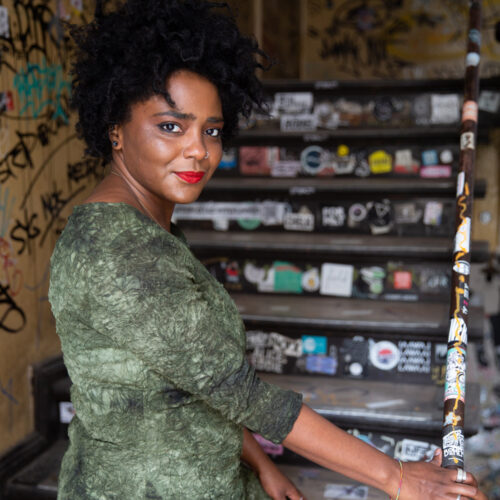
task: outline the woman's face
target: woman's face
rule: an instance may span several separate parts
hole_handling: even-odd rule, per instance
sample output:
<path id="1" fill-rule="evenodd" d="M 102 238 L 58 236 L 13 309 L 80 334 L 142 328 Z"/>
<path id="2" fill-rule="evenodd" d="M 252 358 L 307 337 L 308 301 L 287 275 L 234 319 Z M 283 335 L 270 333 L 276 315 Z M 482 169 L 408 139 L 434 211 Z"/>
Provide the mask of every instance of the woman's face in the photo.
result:
<path id="1" fill-rule="evenodd" d="M 209 81 L 198 74 L 185 70 L 180 70 L 169 77 L 166 88 L 176 106 L 172 108 L 162 96 L 154 96 L 145 101 L 132 105 L 130 119 L 112 131 L 112 139 L 117 141 L 113 154 L 113 162 L 126 169 L 132 178 L 134 187 L 146 199 L 153 203 L 165 204 L 188 203 L 195 201 L 219 164 L 222 156 L 221 134 L 223 125 L 222 108 L 217 88 Z"/>

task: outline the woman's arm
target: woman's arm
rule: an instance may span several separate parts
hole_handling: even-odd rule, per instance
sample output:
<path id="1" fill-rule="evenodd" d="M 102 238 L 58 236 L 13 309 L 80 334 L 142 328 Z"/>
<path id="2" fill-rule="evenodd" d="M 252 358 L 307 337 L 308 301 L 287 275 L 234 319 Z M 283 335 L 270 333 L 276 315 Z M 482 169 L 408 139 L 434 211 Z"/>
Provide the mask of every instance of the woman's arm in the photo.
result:
<path id="1" fill-rule="evenodd" d="M 262 449 L 259 444 L 248 430 L 244 428 L 243 446 L 242 450 L 241 459 L 243 461 L 253 469 L 260 481 L 263 488 L 270 497 L 274 500 L 283 500 L 287 499 L 294 500 L 305 500 L 302 494 L 295 487 L 291 481 L 285 476 L 281 472 Z"/>
<path id="2" fill-rule="evenodd" d="M 319 415 L 304 404 L 291 431 L 283 442 L 286 447 L 318 464 L 361 482 L 382 490 L 395 499 L 398 490 L 400 475 L 399 464 L 393 459 L 357 438 L 343 431 Z M 420 462 L 404 463 L 404 477 L 400 500 L 434 500 L 455 498 L 459 495 L 476 500 L 487 500 L 486 496 L 477 489 L 477 484 L 472 475 L 468 472 L 466 484 L 454 483 L 458 472 L 440 468 L 440 456 L 436 456 L 432 463 Z"/>

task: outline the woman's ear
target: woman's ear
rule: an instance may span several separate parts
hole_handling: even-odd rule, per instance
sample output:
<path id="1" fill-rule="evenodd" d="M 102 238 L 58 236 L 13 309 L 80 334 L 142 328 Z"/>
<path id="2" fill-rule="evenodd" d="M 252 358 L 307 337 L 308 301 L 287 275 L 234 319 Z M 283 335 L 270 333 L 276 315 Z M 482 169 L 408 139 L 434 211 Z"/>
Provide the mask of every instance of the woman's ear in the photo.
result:
<path id="1" fill-rule="evenodd" d="M 113 150 L 116 151 L 121 149 L 121 138 L 120 127 L 117 125 L 112 125 L 109 130 L 108 134 L 112 147 Z"/>

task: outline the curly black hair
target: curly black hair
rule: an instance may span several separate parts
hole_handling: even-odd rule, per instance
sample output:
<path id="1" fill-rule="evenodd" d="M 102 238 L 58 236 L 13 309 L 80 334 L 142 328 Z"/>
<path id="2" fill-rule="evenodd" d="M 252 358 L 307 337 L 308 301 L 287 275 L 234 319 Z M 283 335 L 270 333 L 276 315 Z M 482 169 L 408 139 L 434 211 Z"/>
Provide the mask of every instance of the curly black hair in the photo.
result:
<path id="1" fill-rule="evenodd" d="M 175 105 L 166 91 L 166 81 L 171 74 L 180 69 L 190 70 L 205 77 L 217 87 L 221 101 L 225 123 L 222 132 L 222 140 L 224 147 L 237 131 L 239 114 L 248 117 L 253 109 L 264 110 L 263 89 L 255 74 L 255 69 L 262 66 L 257 60 L 268 57 L 259 49 L 255 40 L 240 33 L 226 3 L 197 0 L 127 0 L 115 10 L 108 13 L 97 7 L 94 20 L 85 26 L 71 26 L 71 34 L 76 44 L 75 59 L 73 66 L 72 106 L 78 111 L 79 119 L 77 130 L 87 145 L 86 154 L 107 160 L 111 159 L 111 146 L 108 133 L 112 125 L 123 123 L 129 118 L 131 105 L 145 100 L 154 95 L 163 95 L 170 105 Z M 228 13 L 221 13 L 220 8 L 228 9 Z"/>

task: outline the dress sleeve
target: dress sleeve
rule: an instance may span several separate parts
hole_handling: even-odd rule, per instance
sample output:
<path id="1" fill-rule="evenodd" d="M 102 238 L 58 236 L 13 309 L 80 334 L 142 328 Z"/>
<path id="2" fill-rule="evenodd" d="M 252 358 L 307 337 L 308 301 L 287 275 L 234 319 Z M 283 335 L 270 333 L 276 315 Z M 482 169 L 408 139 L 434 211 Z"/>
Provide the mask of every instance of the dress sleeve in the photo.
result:
<path id="1" fill-rule="evenodd" d="M 291 430 L 301 408 L 302 396 L 292 391 L 286 391 L 259 379 L 245 357 L 244 337 L 233 330 L 244 328 L 231 300 L 220 293 L 209 294 L 205 285 L 196 281 L 188 266 L 183 265 L 180 244 L 160 245 L 152 241 L 130 247 L 130 240 L 115 244 L 112 256 L 103 255 L 88 273 L 92 322 L 94 328 L 111 337 L 114 344 L 130 351 L 145 364 L 178 388 L 198 397 L 232 421 L 242 425 L 276 443 L 282 442 Z"/>

